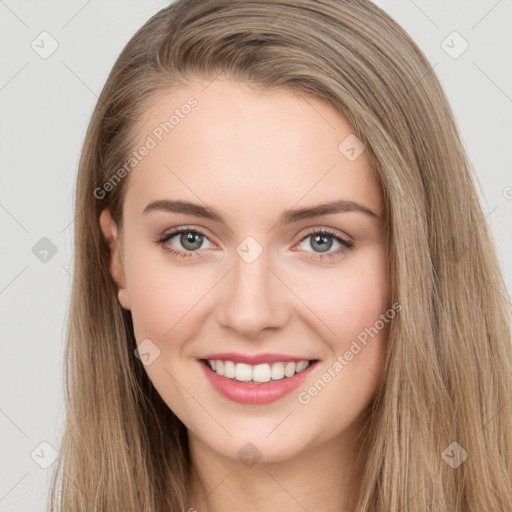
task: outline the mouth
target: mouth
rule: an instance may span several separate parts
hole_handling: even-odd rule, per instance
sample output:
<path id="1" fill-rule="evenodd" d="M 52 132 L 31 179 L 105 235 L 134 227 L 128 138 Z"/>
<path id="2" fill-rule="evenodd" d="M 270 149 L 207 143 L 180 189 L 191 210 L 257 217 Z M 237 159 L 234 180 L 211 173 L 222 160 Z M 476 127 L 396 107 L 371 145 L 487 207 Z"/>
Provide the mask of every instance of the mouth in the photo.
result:
<path id="1" fill-rule="evenodd" d="M 258 364 L 251 364 L 229 359 L 198 359 L 197 361 L 210 385 L 221 395 L 233 402 L 249 405 L 262 405 L 277 401 L 289 395 L 306 381 L 311 376 L 319 362 L 317 359 L 311 360 L 296 358 L 295 362 L 277 356 L 273 356 L 265 360 L 281 358 L 285 360 L 270 362 L 258 362 Z M 262 356 L 257 356 L 260 361 Z"/>
<path id="2" fill-rule="evenodd" d="M 303 372 L 309 367 L 319 361 L 317 359 L 309 360 L 304 359 L 291 361 L 287 360 L 255 364 L 251 364 L 244 362 L 238 362 L 227 359 L 200 359 L 200 362 L 210 371 L 218 376 L 242 383 L 259 385 L 273 383 L 288 379 Z"/>

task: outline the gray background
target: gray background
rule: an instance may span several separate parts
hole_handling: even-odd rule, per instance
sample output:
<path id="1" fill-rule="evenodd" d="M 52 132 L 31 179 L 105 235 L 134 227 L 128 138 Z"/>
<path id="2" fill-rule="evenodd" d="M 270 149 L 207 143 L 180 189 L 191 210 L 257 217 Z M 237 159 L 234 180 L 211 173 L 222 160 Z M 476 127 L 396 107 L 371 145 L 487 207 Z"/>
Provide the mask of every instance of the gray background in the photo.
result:
<path id="1" fill-rule="evenodd" d="M 52 446 L 58 447 L 63 421 L 63 349 L 72 277 L 73 241 L 73 196 L 78 160 L 84 135 L 94 104 L 115 59 L 132 34 L 153 14 L 169 2 L 164 1 L 90 0 L 55 1 L 0 0 L 0 153 L 0 233 L 0 313 L 1 317 L 0 390 L 0 511 L 44 511 L 52 460 Z M 428 57 L 442 83 L 457 119 L 465 146 L 475 169 L 480 196 L 495 240 L 508 289 L 512 291 L 512 157 L 510 149 L 512 138 L 512 0 L 461 0 L 448 2 L 439 0 L 381 0 L 376 2 L 402 25 Z M 48 241 L 39 241 L 47 236 L 57 252 L 47 254 L 45 263 L 33 248 L 48 247 Z M 59 46 L 48 58 L 41 58 L 40 53 L 51 49 L 53 39 Z M 467 50 L 456 58 L 464 43 L 454 30 L 469 44 Z M 45 30 L 51 36 L 39 36 Z"/>

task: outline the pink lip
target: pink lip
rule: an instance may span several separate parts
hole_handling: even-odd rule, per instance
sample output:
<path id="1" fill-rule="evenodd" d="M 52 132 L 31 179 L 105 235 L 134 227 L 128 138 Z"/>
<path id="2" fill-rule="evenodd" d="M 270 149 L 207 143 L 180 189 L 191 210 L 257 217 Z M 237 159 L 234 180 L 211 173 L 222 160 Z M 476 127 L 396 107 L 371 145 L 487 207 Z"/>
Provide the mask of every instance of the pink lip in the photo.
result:
<path id="1" fill-rule="evenodd" d="M 219 375 L 211 369 L 205 361 L 198 361 L 207 377 L 215 389 L 224 396 L 233 401 L 244 404 L 265 404 L 273 402 L 283 397 L 298 387 L 308 377 L 318 361 L 311 362 L 307 368 L 301 372 L 296 374 L 291 377 L 259 384 L 242 382 Z M 234 359 L 226 358 L 229 361 Z M 280 360 L 275 362 L 284 361 Z"/>
<path id="2" fill-rule="evenodd" d="M 202 359 L 219 360 L 227 361 L 225 360 L 253 365 L 265 363 L 286 362 L 295 362 L 312 360 L 314 358 L 300 357 L 282 354 L 267 353 L 255 354 L 245 354 L 233 352 L 227 352 L 223 353 L 210 354 L 200 358 Z"/>

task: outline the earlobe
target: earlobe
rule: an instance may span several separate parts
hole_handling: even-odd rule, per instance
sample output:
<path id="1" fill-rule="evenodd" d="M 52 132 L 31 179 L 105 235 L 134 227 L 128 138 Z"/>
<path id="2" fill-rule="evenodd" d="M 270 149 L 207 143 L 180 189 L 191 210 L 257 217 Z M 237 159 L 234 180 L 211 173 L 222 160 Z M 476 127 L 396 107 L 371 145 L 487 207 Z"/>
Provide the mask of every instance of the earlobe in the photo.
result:
<path id="1" fill-rule="evenodd" d="M 116 224 L 112 218 L 109 209 L 107 208 L 100 213 L 100 225 L 103 235 L 109 246 L 110 254 L 110 272 L 114 281 L 118 287 L 118 298 L 123 308 L 130 309 L 129 296 L 126 287 L 126 281 L 120 250 L 119 236 Z"/>

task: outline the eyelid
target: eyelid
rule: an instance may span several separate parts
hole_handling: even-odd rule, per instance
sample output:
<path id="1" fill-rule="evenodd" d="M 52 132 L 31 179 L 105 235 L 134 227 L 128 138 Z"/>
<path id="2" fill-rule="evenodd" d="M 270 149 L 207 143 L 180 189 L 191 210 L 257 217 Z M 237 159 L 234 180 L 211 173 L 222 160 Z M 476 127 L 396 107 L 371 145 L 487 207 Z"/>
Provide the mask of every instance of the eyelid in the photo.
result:
<path id="1" fill-rule="evenodd" d="M 345 255 L 345 253 L 354 249 L 355 244 L 352 237 L 340 233 L 339 231 L 332 228 L 320 227 L 312 227 L 307 230 L 301 237 L 298 243 L 293 247 L 296 247 L 312 235 L 326 235 L 336 240 L 341 246 L 337 249 L 324 252 L 304 251 L 295 249 L 295 252 L 304 252 L 312 254 L 314 256 L 305 256 L 309 259 L 323 263 L 324 263 L 327 258 L 330 261 L 337 260 Z"/>
<path id="2" fill-rule="evenodd" d="M 352 237 L 333 228 L 322 226 L 316 226 L 307 228 L 299 235 L 298 243 L 302 242 L 307 237 L 313 234 L 323 233 L 328 234 L 341 239 L 348 243 L 353 243 L 353 239 Z M 195 227 L 191 225 L 185 225 L 169 229 L 157 238 L 159 240 L 172 237 L 185 231 L 195 232 L 203 236 L 216 245 L 220 245 L 212 241 L 207 229 L 202 227 Z"/>
<path id="3" fill-rule="evenodd" d="M 201 235 L 206 238 L 215 245 L 219 245 L 212 240 L 213 236 L 209 234 L 209 230 L 205 228 L 201 227 L 197 227 L 190 225 L 182 225 L 184 226 L 179 226 L 168 230 L 163 232 L 157 239 L 163 239 L 167 238 L 168 239 L 173 237 L 184 232 L 193 232 Z"/>
<path id="4" fill-rule="evenodd" d="M 317 234 L 324 234 L 337 240 L 341 247 L 333 251 L 329 251 L 324 253 L 319 253 L 312 251 L 305 251 L 301 250 L 295 252 L 306 252 L 315 255 L 307 257 L 318 261 L 322 261 L 327 258 L 331 260 L 340 256 L 347 251 L 352 249 L 354 245 L 353 238 L 333 228 L 322 226 L 310 227 L 301 233 L 299 240 L 295 243 L 294 248 L 310 236 Z M 200 227 L 195 227 L 188 225 L 176 227 L 165 232 L 155 240 L 155 243 L 162 245 L 165 251 L 180 257 L 200 257 L 204 249 L 195 251 L 179 250 L 169 247 L 165 245 L 168 241 L 176 236 L 185 232 L 193 232 L 202 236 L 218 247 L 218 245 L 210 239 L 211 237 L 206 233 L 207 229 Z"/>
<path id="5" fill-rule="evenodd" d="M 324 226 L 313 226 L 315 227 L 310 227 L 305 230 L 300 236 L 300 241 L 301 241 L 308 236 L 312 234 L 323 233 L 331 235 L 331 236 L 339 238 L 343 240 L 348 243 L 354 243 L 354 239 L 349 235 L 336 229 Z"/>

